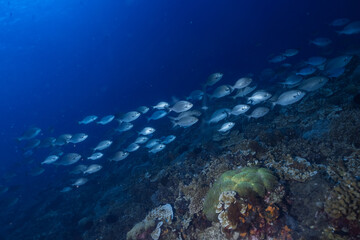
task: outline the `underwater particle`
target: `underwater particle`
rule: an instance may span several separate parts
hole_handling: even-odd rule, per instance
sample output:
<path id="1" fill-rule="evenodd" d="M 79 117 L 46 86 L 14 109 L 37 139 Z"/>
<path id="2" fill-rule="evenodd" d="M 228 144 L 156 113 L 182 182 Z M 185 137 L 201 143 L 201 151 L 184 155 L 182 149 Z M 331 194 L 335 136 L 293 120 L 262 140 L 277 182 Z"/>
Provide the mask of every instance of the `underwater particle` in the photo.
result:
<path id="1" fill-rule="evenodd" d="M 209 190 L 205 198 L 204 207 L 204 212 L 206 216 L 209 220 L 215 221 L 217 218 L 216 207 L 219 203 L 219 197 L 222 192 L 227 191 L 234 191 L 241 197 L 245 198 L 253 196 L 257 196 L 264 197 L 265 193 L 272 190 L 277 183 L 277 179 L 270 170 L 263 168 L 250 168 L 246 167 L 240 169 L 232 170 L 225 172 L 220 177 L 213 185 Z"/>

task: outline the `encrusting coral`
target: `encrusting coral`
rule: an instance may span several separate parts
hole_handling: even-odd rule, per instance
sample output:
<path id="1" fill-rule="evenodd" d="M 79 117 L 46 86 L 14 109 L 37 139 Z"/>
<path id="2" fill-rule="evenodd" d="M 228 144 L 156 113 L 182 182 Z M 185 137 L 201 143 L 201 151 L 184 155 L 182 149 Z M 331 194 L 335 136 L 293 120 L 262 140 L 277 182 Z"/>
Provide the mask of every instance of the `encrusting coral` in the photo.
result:
<path id="1" fill-rule="evenodd" d="M 204 210 L 206 217 L 210 220 L 215 221 L 217 218 L 216 208 L 219 203 L 219 197 L 223 191 L 234 191 L 241 197 L 255 197 L 257 196 L 264 197 L 267 191 L 271 191 L 275 187 L 277 183 L 277 179 L 268 169 L 262 168 L 252 168 L 246 167 L 241 169 L 231 170 L 223 173 L 208 192 L 205 198 L 204 206 Z"/>

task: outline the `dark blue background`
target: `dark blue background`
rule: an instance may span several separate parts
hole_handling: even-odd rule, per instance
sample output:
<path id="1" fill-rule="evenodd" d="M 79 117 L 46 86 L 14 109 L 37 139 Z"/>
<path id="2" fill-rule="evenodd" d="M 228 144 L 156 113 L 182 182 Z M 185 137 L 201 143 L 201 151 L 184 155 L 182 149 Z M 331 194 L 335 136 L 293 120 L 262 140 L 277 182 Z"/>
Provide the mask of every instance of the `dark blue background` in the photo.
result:
<path id="1" fill-rule="evenodd" d="M 309 39 L 319 36 L 338 38 L 329 24 L 334 18 L 347 17 L 353 20 L 358 20 L 359 0 L 322 0 L 314 1 L 264 0 L 200 1 L 186 0 L 177 1 L 119 0 L 73 0 L 71 1 L 49 1 L 45 4 L 40 1 L 0 1 L 0 102 L 1 116 L 0 159 L 2 172 L 11 171 L 6 168 L 22 158 L 14 138 L 18 137 L 27 127 L 34 125 L 44 129 L 51 128 L 55 129 L 55 135 L 67 132 L 77 132 L 77 121 L 89 114 L 103 115 L 121 111 L 132 110 L 140 105 L 151 105 L 161 100 L 169 100 L 172 96 L 183 97 L 194 89 L 199 89 L 210 73 L 219 71 L 225 73 L 224 81 L 233 82 L 243 74 L 254 73 L 256 78 L 261 70 L 269 66 L 267 59 L 270 54 L 278 53 L 288 48 L 298 48 L 302 51 L 297 57 L 313 55 L 318 50 L 308 44 Z"/>

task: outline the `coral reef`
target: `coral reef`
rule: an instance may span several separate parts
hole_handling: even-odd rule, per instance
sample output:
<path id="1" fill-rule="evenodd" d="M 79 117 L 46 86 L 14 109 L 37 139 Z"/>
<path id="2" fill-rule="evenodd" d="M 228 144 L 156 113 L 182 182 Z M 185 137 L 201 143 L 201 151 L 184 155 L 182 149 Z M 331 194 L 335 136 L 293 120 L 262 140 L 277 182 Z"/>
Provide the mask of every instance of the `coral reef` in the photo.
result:
<path id="1" fill-rule="evenodd" d="M 360 237 L 360 181 L 351 177 L 347 177 L 342 180 L 333 188 L 325 202 L 325 211 L 332 220 L 332 224 L 335 230 L 351 237 Z"/>
<path id="2" fill-rule="evenodd" d="M 222 174 L 220 177 L 214 184 L 206 196 L 204 204 L 204 211 L 206 215 L 209 220 L 216 220 L 216 207 L 220 201 L 218 199 L 222 192 L 227 191 L 235 191 L 239 196 L 244 197 L 254 197 L 258 196 L 263 197 L 267 191 L 271 191 L 277 184 L 277 180 L 275 176 L 268 170 L 264 168 L 251 168 L 245 167 L 245 168 L 233 170 L 228 171 Z"/>
<path id="3" fill-rule="evenodd" d="M 170 204 L 165 204 L 167 205 L 160 206 L 154 209 L 146 216 L 144 220 L 136 224 L 127 234 L 127 240 L 147 239 L 150 235 L 153 240 L 155 240 L 159 239 L 161 232 L 161 226 L 165 223 L 171 224 L 171 222 L 173 218 L 173 212 L 172 208 Z"/>
<path id="4" fill-rule="evenodd" d="M 269 161 L 266 165 L 267 167 L 275 169 L 277 174 L 283 179 L 288 180 L 293 180 L 301 182 L 307 181 L 310 178 L 317 174 L 319 169 L 324 168 L 324 167 L 320 165 L 312 164 L 304 158 L 299 157 L 297 156 L 293 159 L 290 155 L 286 155 L 285 157 L 286 158 L 281 161 L 277 162 L 273 160 L 274 161 Z"/>

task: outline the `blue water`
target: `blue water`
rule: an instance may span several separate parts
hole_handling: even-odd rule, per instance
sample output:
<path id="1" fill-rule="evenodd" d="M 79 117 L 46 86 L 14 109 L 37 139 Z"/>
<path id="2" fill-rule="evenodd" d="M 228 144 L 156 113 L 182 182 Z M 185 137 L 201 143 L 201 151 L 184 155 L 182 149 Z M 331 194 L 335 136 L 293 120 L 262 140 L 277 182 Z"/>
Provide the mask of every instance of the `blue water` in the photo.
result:
<path id="1" fill-rule="evenodd" d="M 334 40 L 333 51 L 358 42 L 359 38 L 340 41 L 338 35 L 327 25 L 336 18 L 345 17 L 355 20 L 359 19 L 360 2 L 355 0 L 344 1 L 338 0 L 298 1 L 281 0 L 269 1 L 262 0 L 246 1 L 235 0 L 223 1 L 185 1 L 110 0 L 98 1 L 92 0 L 0 1 L 0 151 L 0 173 L 3 177 L 0 181 L 1 185 L 20 186 L 16 193 L 23 199 L 27 197 L 34 198 L 38 192 L 47 188 L 63 186 L 58 183 L 67 178 L 66 171 L 46 172 L 39 178 L 29 177 L 27 173 L 32 166 L 23 156 L 22 146 L 15 141 L 28 127 L 39 126 L 45 136 L 88 131 L 90 136 L 104 135 L 99 128 L 78 126 L 77 121 L 90 114 L 101 116 L 114 113 L 130 111 L 141 105 L 153 105 L 162 100 L 170 101 L 172 96 L 182 99 L 193 90 L 201 88 L 208 75 L 214 72 L 224 72 L 224 83 L 231 83 L 240 76 L 250 74 L 264 86 L 272 84 L 260 79 L 260 72 L 270 66 L 267 60 L 270 55 L 291 48 L 298 48 L 301 52 L 289 62 L 320 53 L 319 49 L 308 43 L 312 38 L 325 36 Z M 99 140 L 91 137 L 82 150 L 88 149 Z M 38 156 L 44 157 L 46 152 L 40 152 Z M 17 176 L 8 179 L 13 173 Z"/>

